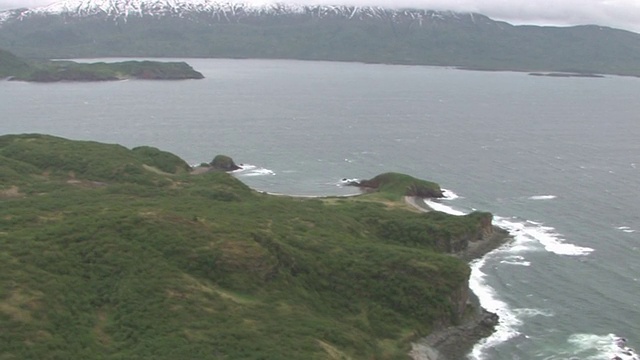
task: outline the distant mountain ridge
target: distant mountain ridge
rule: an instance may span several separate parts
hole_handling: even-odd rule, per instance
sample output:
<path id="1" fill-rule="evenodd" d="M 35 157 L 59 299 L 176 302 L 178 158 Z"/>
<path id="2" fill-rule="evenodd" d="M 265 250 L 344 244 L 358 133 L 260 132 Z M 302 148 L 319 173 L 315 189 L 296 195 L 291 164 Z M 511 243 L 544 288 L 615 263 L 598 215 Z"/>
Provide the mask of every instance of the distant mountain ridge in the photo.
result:
<path id="1" fill-rule="evenodd" d="M 249 3 L 202 0 L 183 1 L 179 0 L 69 0 L 59 2 L 46 6 L 29 9 L 25 8 L 0 12 L 0 22 L 17 19 L 24 20 L 32 17 L 58 15 L 69 17 L 106 16 L 112 19 L 124 19 L 128 17 L 167 16 L 198 19 L 198 15 L 207 14 L 212 20 L 231 21 L 247 18 L 263 16 L 280 16 L 303 15 L 320 18 L 335 17 L 350 19 L 391 19 L 395 20 L 406 19 L 416 20 L 419 25 L 426 21 L 435 21 L 447 19 L 460 19 L 465 16 L 474 19 L 474 14 L 466 14 L 449 11 L 420 10 L 416 9 L 394 9 L 370 6 L 322 5 L 299 5 L 283 3 L 262 4 L 258 5 Z M 487 18 L 481 15 L 475 15 L 481 18 Z"/>
<path id="2" fill-rule="evenodd" d="M 0 12 L 0 46 L 24 57 L 49 58 L 110 57 L 182 57 L 299 59 L 304 60 L 352 61 L 372 63 L 448 66 L 484 70 L 505 70 L 539 72 L 565 72 L 585 74 L 610 74 L 640 76 L 640 34 L 595 25 L 567 27 L 514 26 L 505 22 L 495 21 L 481 14 L 413 9 L 398 9 L 373 7 L 277 4 L 254 5 L 238 2 L 223 2 L 207 0 L 67 0 L 44 7 Z"/>

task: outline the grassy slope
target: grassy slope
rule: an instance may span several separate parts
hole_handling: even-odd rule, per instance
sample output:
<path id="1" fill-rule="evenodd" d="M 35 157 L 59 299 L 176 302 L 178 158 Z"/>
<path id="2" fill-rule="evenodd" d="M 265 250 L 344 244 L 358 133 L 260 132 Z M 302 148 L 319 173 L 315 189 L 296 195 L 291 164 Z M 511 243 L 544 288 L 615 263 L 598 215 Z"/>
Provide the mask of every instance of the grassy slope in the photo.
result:
<path id="1" fill-rule="evenodd" d="M 187 174 L 187 164 L 173 155 L 147 146 L 130 150 L 120 146 L 67 140 L 43 135 L 0 136 L 0 329 L 0 359 L 145 359 L 304 359 L 349 358 L 386 359 L 406 357 L 409 341 L 429 332 L 435 324 L 456 323 L 460 317 L 451 301 L 452 293 L 465 286 L 469 271 L 465 263 L 439 252 L 448 238 L 476 230 L 479 222 L 473 217 L 451 217 L 437 212 L 422 214 L 363 199 L 300 199 L 256 193 L 226 173 L 214 172 L 196 176 Z"/>

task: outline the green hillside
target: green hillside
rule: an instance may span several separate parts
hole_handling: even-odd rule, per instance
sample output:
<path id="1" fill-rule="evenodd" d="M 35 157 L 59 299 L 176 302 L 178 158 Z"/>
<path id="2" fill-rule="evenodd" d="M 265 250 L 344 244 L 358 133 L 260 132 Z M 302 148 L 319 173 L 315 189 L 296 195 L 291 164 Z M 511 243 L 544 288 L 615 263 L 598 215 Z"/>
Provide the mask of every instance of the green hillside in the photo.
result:
<path id="1" fill-rule="evenodd" d="M 118 145 L 73 141 L 42 135 L 0 135 L 0 359 L 406 359 L 410 342 L 440 326 L 460 323 L 472 310 L 466 305 L 469 269 L 464 262 L 445 253 L 455 241 L 457 245 L 479 237 L 490 214 L 476 213 L 460 218 L 436 212 L 421 213 L 398 201 L 378 201 L 375 194 L 349 198 L 304 199 L 263 194 L 252 190 L 226 172 L 211 171 L 198 175 L 190 174 L 188 165 L 176 156 L 148 146 L 130 150 Z"/>
<path id="2" fill-rule="evenodd" d="M 0 78 L 2 78 L 14 75 L 23 74 L 31 69 L 31 65 L 22 59 L 7 51 L 0 49 Z"/>

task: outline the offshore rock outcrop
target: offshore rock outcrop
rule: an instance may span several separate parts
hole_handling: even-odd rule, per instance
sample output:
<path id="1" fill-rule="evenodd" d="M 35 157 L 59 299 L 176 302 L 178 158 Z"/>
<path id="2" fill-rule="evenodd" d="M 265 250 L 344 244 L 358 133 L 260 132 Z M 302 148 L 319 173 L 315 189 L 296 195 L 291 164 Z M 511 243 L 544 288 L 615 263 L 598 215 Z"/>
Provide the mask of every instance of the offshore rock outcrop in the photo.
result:
<path id="1" fill-rule="evenodd" d="M 211 161 L 210 165 L 213 170 L 230 171 L 234 171 L 242 168 L 236 165 L 232 158 L 228 156 L 224 155 L 218 155 Z"/>

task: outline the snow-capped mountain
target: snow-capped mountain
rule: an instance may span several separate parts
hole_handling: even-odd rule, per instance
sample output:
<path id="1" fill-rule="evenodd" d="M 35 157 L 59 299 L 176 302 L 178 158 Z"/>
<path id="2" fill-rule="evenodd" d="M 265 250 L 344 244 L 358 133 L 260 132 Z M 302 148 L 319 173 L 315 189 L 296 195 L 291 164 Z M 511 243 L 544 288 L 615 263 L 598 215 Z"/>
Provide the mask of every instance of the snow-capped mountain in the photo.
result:
<path id="1" fill-rule="evenodd" d="M 125 19 L 129 17 L 155 17 L 168 16 L 186 18 L 201 17 L 206 14 L 211 20 L 226 21 L 237 21 L 241 19 L 259 16 L 267 16 L 304 15 L 318 17 L 336 17 L 350 19 L 380 19 L 411 20 L 416 21 L 420 24 L 425 21 L 469 18 L 474 21 L 478 18 L 486 18 L 478 15 L 428 10 L 402 9 L 394 9 L 379 7 L 338 6 L 318 5 L 298 5 L 290 3 L 276 3 L 258 4 L 204 0 L 65 0 L 47 6 L 28 9 L 17 9 L 0 12 L 0 23 L 13 19 L 20 20 L 41 16 L 60 15 L 68 17 L 104 16 L 114 19 Z"/>

